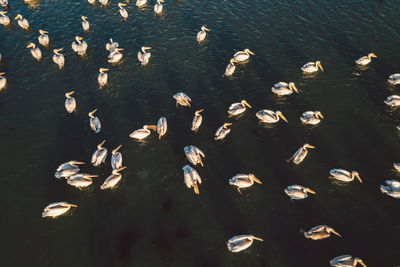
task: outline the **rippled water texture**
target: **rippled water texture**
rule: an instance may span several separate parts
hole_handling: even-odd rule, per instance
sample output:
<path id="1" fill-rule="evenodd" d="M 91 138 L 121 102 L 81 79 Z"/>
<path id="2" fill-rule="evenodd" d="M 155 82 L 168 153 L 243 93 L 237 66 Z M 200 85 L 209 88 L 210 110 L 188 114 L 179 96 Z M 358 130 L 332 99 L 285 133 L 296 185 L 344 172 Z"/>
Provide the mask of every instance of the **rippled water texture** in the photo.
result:
<path id="1" fill-rule="evenodd" d="M 400 161 L 399 134 L 395 127 L 400 121 L 399 110 L 388 108 L 383 102 L 389 95 L 398 93 L 399 87 L 389 87 L 386 81 L 389 75 L 400 71 L 399 1 L 356 0 L 338 1 L 323 0 L 253 1 L 166 0 L 162 17 L 154 15 L 153 4 L 141 9 L 136 8 L 134 0 L 128 3 L 129 19 L 123 22 L 115 0 L 106 8 L 90 5 L 85 1 L 47 1 L 32 9 L 18 1 L 10 1 L 9 17 L 20 13 L 29 20 L 33 30 L 25 32 L 13 21 L 12 27 L 0 28 L 0 52 L 3 56 L 0 72 L 5 72 L 9 84 L 0 94 L 0 158 L 1 266 L 329 266 L 329 260 L 344 253 L 359 256 L 369 266 L 395 266 L 400 264 L 399 252 L 400 230 L 398 223 L 400 201 L 381 194 L 379 187 L 387 178 L 400 179 L 392 169 L 392 163 Z M 90 163 L 91 154 L 103 139 L 109 152 L 120 144 L 126 166 L 119 187 L 110 191 L 101 191 L 99 187 L 112 170 L 109 163 L 96 168 L 88 164 L 83 166 L 82 171 L 100 175 L 91 187 L 80 191 L 53 177 L 59 163 L 74 159 Z M 195 167 L 203 179 L 198 197 L 184 185 L 182 168 L 187 162 L 182 149 L 187 145 L 196 145 L 206 153 L 204 168 Z M 144 142 L 137 142 L 127 136 L 144 124 L 154 124 L 162 115 L 168 119 L 168 133 L 159 141 L 155 133 Z M 228 251 L 225 243 L 231 236 L 249 233 L 265 239 L 237 255 Z M 232 79 L 221 77 L 233 53 L 249 47 L 255 54 L 246 65 L 239 65 Z M 56 201 L 67 201 L 79 206 L 65 216 L 54 219 L 41 219 L 41 212 L 46 205 Z M 358 170 L 364 183 L 335 184 L 327 179 L 331 168 Z M 263 183 L 244 190 L 241 196 L 228 182 L 228 178 L 238 173 L 254 173 Z M 320 224 L 330 225 L 343 236 L 320 241 L 305 239 L 301 232 Z M 47 49 L 41 47 L 44 58 L 40 63 L 35 61 L 26 46 L 31 41 L 37 43 L 38 29 L 48 30 L 52 45 Z M 262 109 L 281 110 L 289 122 L 268 126 L 260 125 L 254 113 Z M 293 202 L 284 194 L 284 187 L 299 183 L 318 192 L 305 200 Z M 111 36 L 123 49 L 123 62 L 115 66 L 108 64 L 105 44 Z M 301 93 L 280 98 L 272 94 L 270 87 L 278 81 L 294 81 Z M 317 146 L 299 167 L 285 161 L 305 142 Z M 306 127 L 300 123 L 299 117 L 305 110 L 320 110 L 325 118 L 318 127 Z M 245 99 L 254 107 L 239 118 L 228 118 L 226 111 L 230 104 Z M 81 58 L 72 51 L 71 44 L 77 35 L 84 37 L 89 46 L 87 58 Z M 300 68 L 305 62 L 320 60 L 325 71 L 313 76 L 304 76 Z M 76 90 L 77 112 L 69 115 L 64 108 L 65 91 Z M 180 91 L 187 93 L 192 99 L 192 108 L 176 108 L 172 95 Z M 90 130 L 88 112 L 96 108 L 103 125 L 101 133 L 95 134 Z M 189 130 L 194 111 L 204 107 L 204 121 L 197 135 Z M 225 122 L 233 122 L 231 133 L 221 143 L 213 140 L 215 130 Z M 152 46 L 150 64 L 142 68 L 135 55 L 141 46 Z M 66 58 L 65 68 L 60 71 L 52 61 L 52 49 L 62 47 Z M 378 56 L 368 68 L 358 69 L 353 60 L 371 52 Z M 108 85 L 100 90 L 96 81 L 99 67 L 110 68 Z M 203 24 L 211 29 L 206 41 L 199 46 L 195 34 Z M 89 33 L 82 32 L 81 15 L 86 15 L 92 27 Z"/>

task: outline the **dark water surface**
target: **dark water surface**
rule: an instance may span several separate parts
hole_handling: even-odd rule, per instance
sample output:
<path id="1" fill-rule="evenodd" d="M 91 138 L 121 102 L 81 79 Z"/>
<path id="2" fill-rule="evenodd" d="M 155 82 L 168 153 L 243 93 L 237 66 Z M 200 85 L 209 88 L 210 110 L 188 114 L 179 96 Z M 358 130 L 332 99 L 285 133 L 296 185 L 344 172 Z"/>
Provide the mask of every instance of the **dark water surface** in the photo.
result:
<path id="1" fill-rule="evenodd" d="M 166 1 L 163 16 L 154 16 L 153 3 L 146 8 L 136 9 L 134 0 L 128 3 L 129 20 L 123 21 L 118 12 L 117 1 L 112 0 L 109 7 L 91 6 L 85 1 L 49 1 L 41 1 L 38 8 L 30 8 L 19 1 L 10 1 L 9 17 L 20 13 L 31 22 L 32 30 L 25 32 L 15 24 L 0 30 L 0 51 L 3 55 L 0 72 L 5 72 L 9 84 L 0 94 L 0 180 L 1 221 L 0 266 L 318 266 L 329 266 L 329 260 L 344 253 L 361 257 L 368 266 L 395 266 L 400 264 L 399 200 L 381 194 L 379 187 L 387 178 L 400 179 L 392 169 L 392 163 L 400 161 L 399 134 L 395 127 L 400 121 L 399 110 L 387 108 L 383 102 L 387 96 L 398 92 L 399 88 L 389 87 L 386 81 L 389 75 L 400 71 L 399 1 L 352 0 L 230 1 Z M 96 168 L 85 164 L 82 171 L 101 175 L 91 187 L 81 191 L 53 177 L 58 164 L 72 159 L 89 162 L 92 153 L 104 138 L 109 152 L 121 143 L 126 168 L 118 188 L 102 192 L 99 187 L 112 170 L 109 163 Z M 198 197 L 184 185 L 182 167 L 187 163 L 182 147 L 192 144 L 206 152 L 205 168 L 196 167 L 203 180 Z M 145 124 L 155 123 L 161 115 L 168 119 L 168 133 L 159 141 L 155 134 L 142 143 L 129 138 L 129 133 Z M 249 233 L 264 238 L 264 243 L 257 242 L 248 250 L 235 254 L 228 252 L 225 243 L 231 236 Z M 232 80 L 221 77 L 233 52 L 248 48 L 257 54 L 245 65 L 239 66 Z M 344 236 L 320 241 L 306 240 L 300 231 L 320 224 L 330 225 Z M 55 219 L 41 219 L 41 212 L 46 205 L 56 201 L 67 201 L 79 206 L 66 216 Z M 228 178 L 238 173 L 254 173 L 264 183 L 243 191 L 243 196 L 228 184 Z M 364 183 L 335 184 L 328 180 L 329 172 L 333 167 L 359 171 Z M 48 30 L 52 46 L 42 50 L 44 58 L 38 64 L 25 47 L 31 41 L 37 43 L 38 29 Z M 308 186 L 318 193 L 305 200 L 292 203 L 282 190 L 291 183 Z M 261 126 L 254 113 L 265 108 L 282 111 L 289 121 L 270 126 Z M 108 53 L 104 47 L 110 36 L 125 49 L 123 63 L 112 67 L 106 60 Z M 301 93 L 278 99 L 269 89 L 278 81 L 294 81 Z M 299 167 L 285 161 L 305 142 L 317 146 Z M 299 117 L 305 110 L 321 110 L 325 118 L 318 127 L 306 127 L 300 123 Z M 254 107 L 239 118 L 227 118 L 229 104 L 245 99 Z M 89 46 L 87 60 L 71 52 L 71 43 L 76 35 L 84 37 Z M 300 68 L 305 62 L 320 60 L 325 70 L 312 77 L 302 75 Z M 64 108 L 64 92 L 76 90 L 77 112 L 69 115 Z M 231 133 L 221 143 L 213 140 L 214 131 L 224 122 L 233 122 Z M 142 45 L 153 47 L 149 66 L 141 67 L 135 55 Z M 172 95 L 180 91 L 187 93 L 192 99 L 192 108 L 176 108 Z M 204 121 L 197 135 L 189 130 L 194 110 L 204 108 Z M 95 108 L 103 126 L 101 134 L 91 132 L 87 113 Z M 65 47 L 66 66 L 60 71 L 52 61 L 52 49 Z M 361 70 L 355 67 L 354 60 L 373 51 L 378 57 L 369 67 Z M 99 91 L 97 81 L 98 67 L 109 67 L 109 85 Z M 195 37 L 202 24 L 212 29 L 206 42 L 198 46 Z M 89 33 L 82 33 L 81 15 L 87 16 L 92 28 Z"/>

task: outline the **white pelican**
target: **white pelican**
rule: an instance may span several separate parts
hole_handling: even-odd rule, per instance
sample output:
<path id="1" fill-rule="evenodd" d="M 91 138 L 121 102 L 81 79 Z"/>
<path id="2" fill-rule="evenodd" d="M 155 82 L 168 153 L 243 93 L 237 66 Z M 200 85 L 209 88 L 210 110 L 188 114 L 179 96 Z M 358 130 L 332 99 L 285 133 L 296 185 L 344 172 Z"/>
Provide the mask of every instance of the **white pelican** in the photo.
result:
<path id="1" fill-rule="evenodd" d="M 303 67 L 301 68 L 303 72 L 310 73 L 314 73 L 318 71 L 319 69 L 320 68 L 323 72 L 323 68 L 319 60 L 315 62 L 309 62 L 303 65 Z"/>
<path id="2" fill-rule="evenodd" d="M 8 6 L 8 0 L 0 0 L 0 4 L 3 8 L 7 8 Z"/>
<path id="3" fill-rule="evenodd" d="M 328 226 L 324 225 L 320 225 L 310 229 L 309 231 L 305 232 L 304 231 L 304 236 L 307 238 L 315 240 L 321 240 L 330 237 L 330 233 L 332 233 L 340 237 L 343 237 L 332 228 Z"/>
<path id="4" fill-rule="evenodd" d="M 189 188 L 193 187 L 194 189 L 195 194 L 199 194 L 198 182 L 200 184 L 202 183 L 201 178 L 195 169 L 194 169 L 188 165 L 185 165 L 182 169 L 184 172 L 184 182 L 188 188 Z"/>
<path id="5" fill-rule="evenodd" d="M 246 249 L 252 245 L 253 241 L 254 240 L 263 241 L 263 239 L 256 237 L 252 235 L 239 235 L 231 238 L 226 242 L 228 250 L 232 252 L 239 252 Z"/>
<path id="6" fill-rule="evenodd" d="M 142 7 L 146 5 L 147 5 L 147 0 L 137 0 L 136 3 L 137 8 L 138 7 Z"/>
<path id="7" fill-rule="evenodd" d="M 42 217 L 50 217 L 54 218 L 61 215 L 65 213 L 72 207 L 77 207 L 77 205 L 68 203 L 69 202 L 54 202 L 45 207 L 45 208 L 42 214 Z"/>
<path id="8" fill-rule="evenodd" d="M 314 191 L 309 188 L 299 185 L 291 185 L 284 189 L 284 191 L 291 199 L 292 200 L 297 200 L 304 199 L 308 197 L 308 193 L 316 194 Z"/>
<path id="9" fill-rule="evenodd" d="M 77 53 L 78 55 L 82 56 L 86 54 L 86 51 L 88 46 L 86 42 L 81 40 L 83 40 L 83 38 L 82 37 L 76 36 L 75 39 L 78 42 L 76 43 L 74 42 L 73 41 L 71 46 L 73 51 Z"/>
<path id="10" fill-rule="evenodd" d="M 99 177 L 98 175 L 94 175 L 83 173 L 78 173 L 71 176 L 67 179 L 67 183 L 75 187 L 80 189 L 81 188 L 86 187 L 92 184 L 92 178 Z"/>
<path id="11" fill-rule="evenodd" d="M 141 51 L 144 53 L 141 53 L 140 50 L 137 54 L 137 57 L 139 61 L 140 63 L 141 61 L 141 65 L 145 65 L 148 64 L 149 60 L 151 56 L 151 54 L 150 52 L 146 52 L 146 50 L 152 49 L 152 47 L 141 47 Z"/>
<path id="12" fill-rule="evenodd" d="M 397 199 L 400 199 L 400 182 L 396 180 L 387 180 L 385 181 L 386 185 L 381 185 L 380 188 L 381 192 L 390 196 Z"/>
<path id="13" fill-rule="evenodd" d="M 400 106 L 400 96 L 398 95 L 392 95 L 386 98 L 388 99 L 383 102 L 389 106 L 395 107 Z"/>
<path id="14" fill-rule="evenodd" d="M 357 171 L 353 171 L 350 173 L 349 171 L 342 169 L 334 169 L 330 170 L 330 178 L 336 179 L 343 182 L 350 182 L 354 180 L 354 178 L 356 178 L 358 179 L 360 183 L 362 183 L 362 179 L 360 177 L 358 172 Z"/>
<path id="15" fill-rule="evenodd" d="M 108 62 L 114 64 L 112 63 L 117 63 L 121 60 L 123 56 L 119 51 L 125 50 L 122 48 L 116 48 L 109 54 L 108 58 L 109 58 Z"/>
<path id="16" fill-rule="evenodd" d="M 319 123 L 322 120 L 319 120 L 324 118 L 321 112 L 319 111 L 307 111 L 301 114 L 303 115 L 300 118 L 301 121 L 305 124 L 315 125 Z"/>
<path id="17" fill-rule="evenodd" d="M 150 129 L 156 132 L 157 126 L 153 125 L 144 125 L 143 128 L 136 130 L 129 135 L 130 138 L 134 138 L 140 140 L 144 139 L 145 138 L 151 134 L 151 133 Z"/>
<path id="18" fill-rule="evenodd" d="M 37 61 L 40 61 L 42 57 L 42 53 L 40 49 L 41 48 L 35 47 L 37 46 L 33 43 L 29 43 L 26 48 L 33 48 L 30 51 L 32 55 L 36 60 L 37 58 Z"/>
<path id="19" fill-rule="evenodd" d="M 83 30 L 87 32 L 88 30 L 89 32 L 90 26 L 90 25 L 88 21 L 87 22 L 87 17 L 85 16 L 81 16 L 82 22 L 82 26 Z"/>
<path id="20" fill-rule="evenodd" d="M 157 123 L 156 129 L 158 134 L 159 134 L 159 138 L 160 140 L 162 136 L 166 134 L 167 130 L 167 121 L 165 117 L 160 117 Z"/>
<path id="21" fill-rule="evenodd" d="M 0 20 L 0 24 L 4 25 L 2 26 L 6 26 L 10 25 L 10 18 L 4 14 L 8 13 L 5 11 L 0 11 L 0 16 L 1 14 Z"/>
<path id="22" fill-rule="evenodd" d="M 252 55 L 256 55 L 253 52 L 248 49 L 244 49 L 243 51 L 236 52 L 233 57 L 237 62 L 243 62 L 247 61 L 250 57 L 250 53 Z"/>
<path id="23" fill-rule="evenodd" d="M 104 72 L 110 70 L 105 68 L 100 68 L 99 70 L 98 79 L 99 87 L 101 88 L 107 84 L 108 76 L 108 74 Z"/>
<path id="24" fill-rule="evenodd" d="M 287 160 L 288 162 L 292 160 L 294 164 L 299 164 L 304 160 L 308 153 L 307 147 L 308 148 L 314 148 L 316 147 L 306 143 L 296 151 L 294 155 L 289 159 Z"/>
<path id="25" fill-rule="evenodd" d="M 368 65 L 371 61 L 372 58 L 377 58 L 377 56 L 373 53 L 369 53 L 368 56 L 364 56 L 355 61 L 356 64 L 363 66 Z"/>
<path id="26" fill-rule="evenodd" d="M 39 30 L 40 36 L 38 38 L 39 44 L 40 44 L 45 47 L 48 47 L 49 45 L 49 36 L 47 34 L 48 32 L 43 30 Z"/>
<path id="27" fill-rule="evenodd" d="M 18 25 L 23 29 L 25 30 L 29 30 L 30 26 L 28 21 L 21 16 L 23 15 L 18 14 L 17 15 L 14 19 L 17 20 Z"/>
<path id="28" fill-rule="evenodd" d="M 121 152 L 117 151 L 123 146 L 121 145 L 120 145 L 112 151 L 111 161 L 111 165 L 113 169 L 118 169 L 122 167 L 122 156 Z"/>
<path id="29" fill-rule="evenodd" d="M 281 82 L 274 84 L 274 85 L 271 89 L 271 91 L 279 96 L 291 95 L 294 92 L 299 93 L 298 89 L 297 88 L 293 82 L 285 83 L 287 82 Z"/>
<path id="30" fill-rule="evenodd" d="M 71 113 L 75 111 L 76 109 L 76 101 L 74 97 L 71 97 L 71 96 L 74 92 L 75 91 L 71 91 L 66 93 L 65 94 L 66 98 L 65 103 L 65 107 L 68 113 Z"/>
<path id="31" fill-rule="evenodd" d="M 2 76 L 6 73 L 5 72 L 1 72 L 0 75 L 0 90 L 2 90 L 6 85 L 7 81 L 5 77 Z"/>
<path id="32" fill-rule="evenodd" d="M 241 100 L 241 102 L 237 103 L 235 103 L 231 104 L 228 110 L 229 117 L 236 116 L 243 113 L 246 109 L 246 106 L 250 108 L 252 108 L 250 104 L 245 100 Z"/>
<path id="33" fill-rule="evenodd" d="M 201 29 L 202 30 L 198 32 L 196 38 L 199 43 L 205 40 L 207 34 L 206 31 L 210 31 L 209 29 L 204 26 L 202 26 Z"/>
<path id="34" fill-rule="evenodd" d="M 97 0 L 88 0 L 88 3 L 94 5 L 96 1 Z"/>
<path id="35" fill-rule="evenodd" d="M 88 113 L 89 118 L 90 116 L 90 126 L 92 130 L 96 133 L 99 133 L 101 129 L 101 123 L 98 117 L 92 115 L 98 110 L 96 109 Z"/>
<path id="36" fill-rule="evenodd" d="M 400 172 L 400 163 L 393 163 L 393 165 L 396 171 L 399 172 Z"/>
<path id="37" fill-rule="evenodd" d="M 233 124 L 231 123 L 225 123 L 220 127 L 218 128 L 215 134 L 215 138 L 213 139 L 217 140 L 221 140 L 226 137 L 226 135 L 232 130 L 227 127 Z"/>
<path id="38" fill-rule="evenodd" d="M 350 255 L 344 255 L 336 257 L 330 261 L 330 265 L 333 267 L 355 267 L 359 262 L 363 267 L 367 267 L 364 263 L 360 258 L 354 258 Z"/>
<path id="39" fill-rule="evenodd" d="M 230 58 L 230 63 L 227 65 L 224 75 L 228 77 L 229 76 L 231 76 L 234 72 L 236 68 L 235 64 L 233 63 L 237 62 L 239 62 L 232 58 L 231 60 Z"/>
<path id="40" fill-rule="evenodd" d="M 122 176 L 119 172 L 125 169 L 127 167 L 120 167 L 122 168 L 115 169 L 113 170 L 111 175 L 105 180 L 101 186 L 100 185 L 101 190 L 110 189 L 114 188 L 118 183 L 121 180 Z"/>
<path id="41" fill-rule="evenodd" d="M 116 41 L 115 43 L 112 38 L 108 39 L 110 40 L 110 43 L 107 43 L 106 46 L 106 50 L 110 51 L 110 53 L 115 49 L 120 46 L 119 45 Z"/>
<path id="42" fill-rule="evenodd" d="M 186 157 L 191 164 L 195 165 L 199 164 L 203 167 L 202 157 L 205 157 L 205 155 L 203 151 L 202 151 L 198 148 L 194 146 L 190 145 L 191 146 L 185 146 L 184 148 L 184 152 Z"/>
<path id="43" fill-rule="evenodd" d="M 81 164 L 85 164 L 84 162 L 74 161 L 69 161 L 64 163 L 63 163 L 60 165 L 58 167 L 55 173 L 55 177 L 58 179 L 63 178 L 61 177 L 67 178 L 79 172 L 80 170 L 78 166 L 75 165 Z"/>
<path id="44" fill-rule="evenodd" d="M 192 121 L 192 126 L 191 130 L 195 132 L 197 132 L 202 122 L 202 118 L 203 119 L 201 114 L 199 114 L 205 110 L 203 109 L 196 111 Z"/>
<path id="45" fill-rule="evenodd" d="M 127 19 L 128 17 L 128 12 L 126 11 L 127 10 L 122 7 L 127 5 L 123 3 L 118 3 L 119 11 L 120 15 L 124 18 L 122 19 Z"/>
<path id="46" fill-rule="evenodd" d="M 277 111 L 275 112 L 271 110 L 265 109 L 263 110 L 261 110 L 256 113 L 256 116 L 261 122 L 266 123 L 275 123 L 279 121 L 281 117 L 285 122 L 289 122 L 287 120 L 280 111 Z"/>
<path id="47" fill-rule="evenodd" d="M 237 187 L 237 191 L 240 193 L 241 193 L 240 188 L 246 188 L 252 186 L 254 183 L 255 182 L 259 184 L 263 184 L 262 183 L 259 179 L 256 178 L 254 174 L 237 174 L 230 179 L 229 180 L 229 184 Z"/>
<path id="48" fill-rule="evenodd" d="M 397 74 L 393 74 L 389 76 L 388 80 L 389 84 L 393 85 L 397 85 L 400 84 L 400 73 L 395 73 Z"/>
<path id="49" fill-rule="evenodd" d="M 54 53 L 53 58 L 53 62 L 57 64 L 60 70 L 61 69 L 64 67 L 65 61 L 64 55 L 60 53 L 58 53 L 64 49 L 62 48 L 58 49 L 54 49 L 53 51 Z"/>
<path id="50" fill-rule="evenodd" d="M 154 5 L 154 12 L 157 14 L 161 14 L 163 10 L 163 6 L 164 5 L 160 4 L 164 2 L 164 0 L 157 0 L 157 4 Z"/>
<path id="51" fill-rule="evenodd" d="M 183 106 L 187 106 L 191 107 L 191 103 L 190 105 L 191 100 L 189 96 L 182 92 L 180 92 L 176 94 L 172 97 L 176 100 L 176 106 L 178 106 L 178 104 Z"/>
<path id="52" fill-rule="evenodd" d="M 99 0 L 99 2 L 103 7 L 108 5 L 109 4 L 109 0 Z"/>
<path id="53" fill-rule="evenodd" d="M 105 162 L 107 155 L 107 149 L 102 147 L 104 145 L 105 141 L 104 139 L 97 147 L 97 149 L 92 155 L 91 164 L 92 162 L 93 166 L 98 166 L 103 163 L 105 163 Z"/>

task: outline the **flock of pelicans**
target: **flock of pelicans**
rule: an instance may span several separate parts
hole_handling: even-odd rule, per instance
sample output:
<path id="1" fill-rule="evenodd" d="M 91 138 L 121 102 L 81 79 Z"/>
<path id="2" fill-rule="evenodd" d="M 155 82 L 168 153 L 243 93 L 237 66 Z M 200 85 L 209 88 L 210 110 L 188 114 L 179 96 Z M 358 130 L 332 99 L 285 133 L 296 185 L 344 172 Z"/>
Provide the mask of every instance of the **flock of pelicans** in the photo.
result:
<path id="1" fill-rule="evenodd" d="M 55 173 L 56 179 L 65 178 L 69 185 L 82 189 L 92 184 L 92 178 L 99 176 L 80 172 L 78 165 L 86 163 L 72 160 L 59 165 Z M 118 151 L 122 144 L 112 151 L 111 159 L 112 173 L 100 186 L 101 190 L 112 189 L 118 184 L 122 177 L 120 172 L 126 168 L 122 164 L 122 154 Z M 145 125 L 140 129 L 134 131 L 128 136 L 139 141 L 146 138 L 155 130 L 159 139 L 167 133 L 167 119 L 161 116 L 156 125 Z M 227 241 L 228 251 L 239 252 L 251 246 L 254 240 L 263 241 L 263 239 L 250 235 L 237 235 Z M 249 187 L 256 183 L 262 183 L 255 175 L 251 174 L 238 174 L 229 179 L 229 184 L 236 187 L 238 192 L 241 193 L 240 189 Z M 182 167 L 185 185 L 189 188 L 193 187 L 195 194 L 199 194 L 199 185 L 202 181 L 197 171 L 189 165 Z M 303 233 L 305 237 L 314 240 L 329 238 L 332 233 L 340 237 L 342 236 L 332 228 L 325 225 L 319 225 Z M 48 205 L 42 213 L 42 217 L 58 217 L 77 205 L 66 202 L 56 202 Z M 231 76 L 234 72 L 236 67 L 235 63 L 245 64 L 254 53 L 247 48 L 234 54 L 225 70 L 225 76 Z M 288 122 L 284 115 L 279 111 L 264 109 L 256 112 L 256 117 L 263 123 L 276 123 L 281 120 Z M 315 194 L 312 189 L 299 185 L 291 185 L 283 190 L 292 200 L 300 200 L 308 197 L 308 193 Z M 341 169 L 331 169 L 330 178 L 345 182 L 350 182 L 357 178 L 361 184 L 362 180 L 358 172 Z M 198 164 L 203 165 L 204 152 L 197 147 L 191 145 L 183 147 L 184 152 L 189 162 L 194 166 Z M 278 82 L 270 90 L 279 96 L 285 96 L 299 92 L 294 82 Z M 365 267 L 366 266 L 361 259 L 346 255 L 334 258 L 330 262 L 331 266 L 354 266 L 358 263 Z M 118 43 L 111 40 L 106 44 L 106 48 L 110 53 L 108 57 L 108 63 L 118 63 L 123 57 Z M 380 186 L 381 191 L 390 196 L 400 199 L 400 182 L 395 180 L 387 180 L 385 185 Z M 320 111 L 306 111 L 301 115 L 300 119 L 303 124 L 316 125 L 324 118 Z M 234 103 L 229 107 L 227 112 L 229 117 L 241 115 L 248 108 L 253 108 L 245 99 L 240 102 Z M 97 146 L 97 150 L 92 155 L 91 163 L 95 166 L 105 163 L 107 156 L 107 149 L 103 147 L 105 140 Z M 288 161 L 298 164 L 302 163 L 308 153 L 308 149 L 316 148 L 309 144 L 303 144 Z M 88 45 L 81 36 L 77 36 L 71 46 L 73 51 L 81 56 L 85 56 Z M 191 107 L 191 98 L 182 91 L 173 96 L 177 106 Z M 150 47 L 142 47 L 136 56 L 142 65 L 148 64 L 151 56 Z M 69 114 L 76 110 L 76 99 L 71 96 L 75 91 L 66 92 L 65 108 Z M 316 73 L 323 68 L 320 61 L 306 63 L 301 69 L 305 73 Z M 98 109 L 89 112 L 91 130 L 98 134 L 101 130 L 101 123 L 99 118 L 93 115 Z M 232 130 L 228 127 L 233 123 L 225 123 L 215 132 L 215 140 L 223 140 Z M 191 130 L 197 132 L 202 123 L 202 109 L 194 112 Z M 64 66 L 65 60 L 64 55 L 60 53 L 64 48 L 54 49 L 53 60 L 61 70 Z M 35 59 L 39 61 L 43 57 L 40 48 L 30 41 L 27 46 Z M 38 44 L 48 48 L 50 40 L 47 31 L 39 30 Z M 107 85 L 108 76 L 106 68 L 100 68 L 98 76 L 99 87 L 101 88 Z M 30 23 L 18 13 L 14 19 L 23 30 L 30 30 Z M 355 61 L 357 65 L 367 66 L 376 55 L 371 53 Z M 195 38 L 199 43 L 205 40 L 209 29 L 203 25 Z M 390 106 L 400 106 L 400 96 L 393 95 L 388 97 L 385 103 Z M 1 11 L 0 24 L 7 26 L 11 23 L 6 11 Z M 400 74 L 393 74 L 389 76 L 388 83 L 392 85 L 400 84 Z M 124 19 L 128 18 L 128 12 L 122 7 L 127 5 L 118 2 L 119 12 Z M 82 27 L 84 31 L 90 31 L 90 25 L 87 17 L 82 16 Z M 153 11 L 158 14 L 163 12 L 162 0 L 158 0 Z M 2 72 L 0 76 L 0 90 L 6 86 L 7 81 Z M 137 0 L 136 6 L 141 7 L 148 4 L 146 0 Z M 7 0 L 0 0 L 0 4 L 5 8 L 9 5 Z M 109 0 L 98 0 L 103 7 L 109 4 Z M 400 163 L 394 163 L 394 168 L 400 173 Z M 95 4 L 95 0 L 87 0 L 91 4 Z M 0 53 L 0 63 L 2 58 Z M 400 126 L 396 127 L 400 130 Z"/>

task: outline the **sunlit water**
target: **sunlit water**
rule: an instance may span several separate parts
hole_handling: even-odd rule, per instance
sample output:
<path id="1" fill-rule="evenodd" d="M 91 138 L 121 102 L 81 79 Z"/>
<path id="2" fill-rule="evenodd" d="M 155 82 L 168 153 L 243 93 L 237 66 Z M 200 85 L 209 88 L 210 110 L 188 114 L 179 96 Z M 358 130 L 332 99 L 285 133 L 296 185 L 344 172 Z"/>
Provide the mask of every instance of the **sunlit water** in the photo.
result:
<path id="1" fill-rule="evenodd" d="M 10 1 L 9 18 L 19 13 L 29 20 L 32 30 L 25 32 L 14 21 L 11 27 L 0 29 L 0 52 L 3 56 L 0 72 L 5 72 L 9 85 L 0 93 L 1 203 L 1 266 L 329 266 L 329 259 L 345 254 L 361 257 L 368 266 L 394 266 L 400 264 L 398 246 L 400 239 L 398 216 L 400 201 L 381 194 L 379 187 L 387 178 L 400 179 L 392 169 L 392 163 L 400 160 L 399 134 L 395 127 L 400 121 L 399 111 L 384 106 L 385 97 L 400 91 L 386 83 L 388 75 L 400 71 L 399 2 L 363 0 L 333 1 L 325 0 L 261 1 L 165 1 L 163 16 L 154 16 L 153 4 L 141 9 L 136 8 L 134 0 L 128 3 L 129 18 L 124 22 L 118 12 L 117 1 L 112 0 L 109 7 L 91 6 L 85 1 L 47 1 L 32 9 L 18 1 Z M 121 143 L 125 169 L 117 189 L 101 192 L 100 185 L 111 172 L 109 161 L 100 167 L 83 166 L 82 171 L 100 175 L 91 187 L 81 191 L 53 177 L 59 163 L 74 159 L 87 162 L 102 139 L 110 152 Z M 203 179 L 198 197 L 184 185 L 182 168 L 187 162 L 182 149 L 187 145 L 196 145 L 206 153 L 205 168 L 195 167 Z M 159 141 L 155 133 L 144 142 L 137 142 L 127 136 L 144 124 L 154 124 L 162 115 L 168 119 L 168 133 Z M 263 237 L 264 242 L 255 241 L 251 248 L 236 254 L 228 252 L 225 243 L 231 236 L 248 233 Z M 255 53 L 247 64 L 239 66 L 232 79 L 221 77 L 233 53 L 248 47 Z M 41 219 L 41 212 L 46 205 L 56 201 L 68 201 L 79 206 L 65 216 L 54 219 Z M 365 182 L 340 185 L 327 180 L 332 167 L 358 171 Z M 228 184 L 228 179 L 237 173 L 254 173 L 263 183 L 244 190 L 242 196 Z M 301 232 L 319 224 L 330 225 L 343 236 L 320 241 L 306 240 Z M 44 58 L 40 63 L 35 61 L 26 46 L 31 41 L 37 43 L 38 29 L 48 30 L 52 45 L 47 49 L 41 47 Z M 254 113 L 264 108 L 282 111 L 290 123 L 280 122 L 272 126 L 260 125 Z M 318 192 L 305 200 L 293 202 L 283 193 L 284 187 L 299 183 Z M 107 61 L 106 41 L 111 37 L 125 49 L 122 63 L 112 67 Z M 269 89 L 278 81 L 294 81 L 301 93 L 278 99 Z M 299 167 L 285 161 L 305 142 L 317 146 Z M 306 127 L 300 123 L 299 117 L 305 110 L 320 110 L 325 118 L 318 127 Z M 228 118 L 226 111 L 230 104 L 245 99 L 254 107 L 239 118 Z M 71 44 L 77 35 L 84 37 L 89 46 L 87 58 L 81 58 L 72 51 Z M 312 77 L 303 75 L 300 68 L 305 62 L 320 60 L 325 70 Z M 69 115 L 64 108 L 65 91 L 76 90 L 77 112 Z M 192 98 L 192 108 L 176 108 L 172 95 L 182 90 Z M 189 131 L 194 110 L 205 108 L 203 124 L 197 134 Z M 221 143 L 213 140 L 215 130 L 225 122 L 233 122 L 231 133 Z M 142 68 L 135 55 L 141 46 L 152 46 L 150 64 Z M 95 108 L 103 126 L 101 133 L 96 134 L 90 130 L 88 112 Z M 358 69 L 353 60 L 371 52 L 379 56 L 368 68 Z M 62 47 L 66 58 L 65 68 L 60 71 L 52 61 L 52 49 Z M 100 90 L 96 81 L 99 67 L 110 68 L 108 85 Z M 194 39 L 202 24 L 211 29 L 206 41 L 200 45 Z M 81 15 L 86 15 L 92 27 L 89 33 L 82 32 Z"/>

